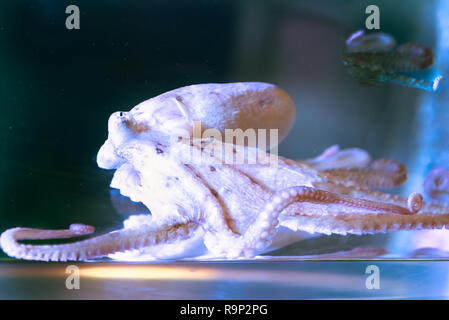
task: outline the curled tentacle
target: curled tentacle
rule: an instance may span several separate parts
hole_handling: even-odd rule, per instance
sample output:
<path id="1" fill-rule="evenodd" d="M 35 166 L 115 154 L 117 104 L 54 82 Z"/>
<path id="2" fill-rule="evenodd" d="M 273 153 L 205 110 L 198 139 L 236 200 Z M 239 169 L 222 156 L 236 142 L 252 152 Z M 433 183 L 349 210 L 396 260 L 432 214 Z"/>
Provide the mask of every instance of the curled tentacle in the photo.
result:
<path id="1" fill-rule="evenodd" d="M 407 200 L 407 205 L 409 210 L 414 213 L 418 213 L 422 208 L 423 204 L 423 196 L 420 194 L 415 192 L 411 194 L 410 194 Z"/>
<path id="2" fill-rule="evenodd" d="M 425 181 L 423 186 L 424 192 L 429 198 L 443 202 L 449 202 L 449 171 L 443 168 L 437 168 L 430 171 Z"/>
<path id="3" fill-rule="evenodd" d="M 408 199 L 408 208 L 402 207 L 397 205 L 362 199 L 357 199 L 313 188 L 301 186 L 291 187 L 275 193 L 268 202 L 255 223 L 247 229 L 243 237 L 243 247 L 241 250 L 248 256 L 254 255 L 254 251 L 261 251 L 269 245 L 279 223 L 279 215 L 288 206 L 295 202 L 305 202 L 321 204 L 336 204 L 342 206 L 360 209 L 365 212 L 404 215 L 412 215 L 418 212 L 422 206 L 422 196 L 417 193 L 412 193 Z"/>
<path id="4" fill-rule="evenodd" d="M 326 170 L 325 172 L 333 176 L 341 178 L 346 180 L 350 180 L 369 188 L 389 188 L 397 186 L 403 183 L 407 180 L 407 171 L 405 166 L 399 162 L 389 159 L 379 159 L 372 163 L 369 168 L 360 168 L 336 169 Z"/>
<path id="5" fill-rule="evenodd" d="M 192 222 L 169 225 L 156 230 L 154 227 L 146 226 L 134 229 L 123 229 L 85 240 L 67 244 L 49 245 L 34 245 L 22 244 L 17 241 L 24 240 L 53 239 L 58 238 L 70 238 L 76 236 L 88 234 L 93 232 L 93 227 L 79 224 L 71 225 L 70 229 L 64 230 L 46 230 L 26 228 L 15 228 L 7 230 L 1 234 L 0 240 L 0 244 L 3 250 L 10 256 L 21 259 L 47 261 L 68 261 L 83 260 L 91 258 L 100 257 L 113 253 L 140 248 L 189 237 L 197 225 Z"/>

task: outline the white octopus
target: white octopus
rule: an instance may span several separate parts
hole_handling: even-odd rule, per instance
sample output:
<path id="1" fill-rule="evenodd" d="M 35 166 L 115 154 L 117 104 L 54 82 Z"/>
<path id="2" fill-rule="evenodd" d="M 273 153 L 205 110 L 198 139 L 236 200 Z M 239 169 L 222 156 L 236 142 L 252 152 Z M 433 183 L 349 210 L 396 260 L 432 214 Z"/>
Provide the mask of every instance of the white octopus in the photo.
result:
<path id="1" fill-rule="evenodd" d="M 108 126 L 109 137 L 99 151 L 97 160 L 100 167 L 106 169 L 116 169 L 111 185 L 133 201 L 142 202 L 152 213 L 132 216 L 125 221 L 122 229 L 77 242 L 54 245 L 23 244 L 20 240 L 68 238 L 93 233 L 94 227 L 75 223 L 66 230 L 46 230 L 23 228 L 5 230 L 0 239 L 1 248 L 10 256 L 22 259 L 52 261 L 83 260 L 106 256 L 119 259 L 130 257 L 146 260 L 178 257 L 197 257 L 230 259 L 255 256 L 296 241 L 303 231 L 308 233 L 335 234 L 369 234 L 400 230 L 435 229 L 447 227 L 449 223 L 449 207 L 433 203 L 423 203 L 420 193 L 413 193 L 406 198 L 372 190 L 376 188 L 392 187 L 405 182 L 408 173 L 403 165 L 393 160 L 381 159 L 371 163 L 367 153 L 359 149 L 340 150 L 335 145 L 316 158 L 297 161 L 275 156 L 260 148 L 228 143 L 212 138 L 186 139 L 185 133 L 192 135 L 195 121 L 200 121 L 204 129 L 214 128 L 223 133 L 228 129 L 278 129 L 280 140 L 286 135 L 292 125 L 295 109 L 289 95 L 274 85 L 263 83 L 232 83 L 228 84 L 202 84 L 179 88 L 143 102 L 128 112 L 117 112 L 111 115 Z M 223 154 L 212 150 L 230 150 L 234 157 L 244 161 L 236 163 L 227 163 Z M 258 161 L 252 164 L 247 161 L 252 156 L 256 156 Z M 186 161 L 193 156 L 202 161 Z"/>

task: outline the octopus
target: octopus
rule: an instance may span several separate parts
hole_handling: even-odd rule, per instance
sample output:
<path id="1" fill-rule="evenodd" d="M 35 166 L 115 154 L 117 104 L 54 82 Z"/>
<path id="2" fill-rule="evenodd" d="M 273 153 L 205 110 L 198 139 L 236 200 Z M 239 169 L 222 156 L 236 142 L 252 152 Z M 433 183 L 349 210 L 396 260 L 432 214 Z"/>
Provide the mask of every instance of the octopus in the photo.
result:
<path id="1" fill-rule="evenodd" d="M 388 82 L 405 86 L 417 88 L 429 91 L 436 91 L 442 78 L 442 75 L 426 74 L 422 74 L 423 70 L 428 70 L 434 65 L 434 56 L 431 50 L 426 47 L 416 43 L 409 42 L 396 47 L 396 41 L 390 34 L 380 32 L 367 34 L 362 30 L 359 30 L 350 35 L 345 43 L 345 51 L 343 59 L 343 63 L 346 67 L 349 74 L 356 78 L 362 84 L 370 84 Z"/>
<path id="2" fill-rule="evenodd" d="M 439 167 L 430 171 L 425 181 L 423 186 L 425 194 L 431 199 L 435 200 L 439 202 L 445 203 L 449 202 L 449 172 L 446 168 Z"/>
<path id="3" fill-rule="evenodd" d="M 215 137 L 194 134 L 196 121 L 202 123 L 203 133 L 212 128 L 223 133 L 230 128 L 241 129 L 278 130 L 279 141 L 288 133 L 295 115 L 294 103 L 286 92 L 272 84 L 255 82 L 251 83 L 201 84 L 184 87 L 163 94 L 141 103 L 128 112 L 115 112 L 110 116 L 108 124 L 108 138 L 98 152 L 97 161 L 100 168 L 116 170 L 111 183 L 123 195 L 146 206 L 152 214 L 136 214 L 125 220 L 123 228 L 105 234 L 93 235 L 94 227 L 82 224 L 72 224 L 68 229 L 48 230 L 18 227 L 4 231 L 0 238 L 0 245 L 6 254 L 19 259 L 51 261 L 86 260 L 105 257 L 120 259 L 131 257 L 146 260 L 193 257 L 220 259 L 252 258 L 297 241 L 301 234 L 371 234 L 402 230 L 441 229 L 449 227 L 449 207 L 442 204 L 424 202 L 421 194 L 415 192 L 405 197 L 382 192 L 377 189 L 391 188 L 404 183 L 407 178 L 407 169 L 401 163 L 391 159 L 372 160 L 367 152 L 359 148 L 341 149 L 336 145 L 328 148 L 320 155 L 310 159 L 293 160 L 274 154 L 259 146 L 226 142 Z M 87 239 L 58 244 L 30 244 L 21 240 L 71 238 L 90 235 Z M 435 190 L 435 178 L 427 190 Z M 251 157 L 258 159 L 255 163 L 248 163 Z M 226 159 L 231 153 L 233 161 Z"/>

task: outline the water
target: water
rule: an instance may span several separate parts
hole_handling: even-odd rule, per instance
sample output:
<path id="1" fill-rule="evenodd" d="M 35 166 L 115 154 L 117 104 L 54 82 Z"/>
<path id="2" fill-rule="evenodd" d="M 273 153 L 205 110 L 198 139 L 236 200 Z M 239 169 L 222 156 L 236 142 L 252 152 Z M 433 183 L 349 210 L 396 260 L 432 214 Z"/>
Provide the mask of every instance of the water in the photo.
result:
<path id="1" fill-rule="evenodd" d="M 389 84 L 362 86 L 348 75 L 342 63 L 345 37 L 364 26 L 368 1 L 248 1 L 154 1 L 146 3 L 138 1 L 99 3 L 77 1 L 81 11 L 80 30 L 66 30 L 65 2 L 32 0 L 26 1 L 3 1 L 0 5 L 0 163 L 0 231 L 12 227 L 64 228 L 77 221 L 93 225 L 101 232 L 119 228 L 125 216 L 145 210 L 110 192 L 109 185 L 113 173 L 97 168 L 95 155 L 107 136 L 107 119 L 113 111 L 130 109 L 139 102 L 174 88 L 196 83 L 250 81 L 264 81 L 274 83 L 287 91 L 295 102 L 297 110 L 294 128 L 279 147 L 279 154 L 293 159 L 313 157 L 332 144 L 367 149 L 374 158 L 391 157 L 406 164 L 409 170 L 409 184 L 391 192 L 403 194 L 421 190 L 423 180 L 432 167 L 447 165 L 446 90 L 430 93 Z M 363 287 L 365 276 L 362 269 L 370 262 L 308 262 L 274 261 L 266 262 L 208 263 L 188 262 L 162 264 L 161 268 L 194 270 L 203 268 L 213 276 L 206 281 L 190 280 L 184 291 L 177 292 L 167 279 L 138 285 L 134 279 L 89 277 L 85 285 L 90 289 L 79 293 L 61 289 L 64 264 L 32 264 L 0 260 L 0 298 L 36 298 L 38 286 L 48 286 L 45 298 L 110 298 L 125 297 L 150 298 L 182 298 L 193 287 L 191 298 L 327 298 L 344 297 L 447 298 L 447 278 L 439 284 L 438 279 L 447 269 L 446 262 L 379 262 L 386 277 L 384 292 L 367 291 Z M 436 55 L 436 67 L 444 74 L 447 70 L 447 27 L 444 23 L 445 1 L 390 1 L 377 1 L 381 11 L 381 31 L 393 34 L 399 43 L 412 41 L 428 46 Z M 339 237 L 334 236 L 308 240 L 284 250 L 293 256 L 335 252 L 365 245 L 384 247 L 396 258 L 409 258 L 413 252 L 423 246 L 433 246 L 447 252 L 447 233 L 400 233 L 387 235 Z M 106 264 L 106 269 L 125 268 L 154 268 L 158 264 Z M 244 275 L 256 271 L 257 277 L 250 281 L 230 281 L 234 275 Z M 295 279 L 290 286 L 279 276 L 284 272 L 291 272 Z M 316 284 L 306 284 L 310 272 L 315 272 Z M 102 267 L 102 263 L 82 264 L 82 268 Z M 272 283 L 258 281 L 268 276 Z M 441 259 L 441 252 L 433 257 Z"/>

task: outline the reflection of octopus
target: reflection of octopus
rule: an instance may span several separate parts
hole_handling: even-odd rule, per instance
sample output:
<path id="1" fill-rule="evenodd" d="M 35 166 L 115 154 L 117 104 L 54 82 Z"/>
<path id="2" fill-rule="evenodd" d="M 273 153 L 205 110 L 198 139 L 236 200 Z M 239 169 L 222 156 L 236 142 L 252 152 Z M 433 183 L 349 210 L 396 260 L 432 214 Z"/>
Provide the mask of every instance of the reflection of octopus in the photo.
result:
<path id="1" fill-rule="evenodd" d="M 126 221 L 123 229 L 77 242 L 54 245 L 36 245 L 20 243 L 20 240 L 67 238 L 93 233 L 93 227 L 76 223 L 66 230 L 45 230 L 22 228 L 9 229 L 1 235 L 1 246 L 8 255 L 22 259 L 54 261 L 81 260 L 109 255 L 115 258 L 131 257 L 156 258 L 195 256 L 226 258 L 249 257 L 289 244 L 299 239 L 291 236 L 297 231 L 327 234 L 369 234 L 400 230 L 437 229 L 449 226 L 449 206 L 424 203 L 420 194 L 414 192 L 405 198 L 380 192 L 372 189 L 394 187 L 406 181 L 407 175 L 405 167 L 396 161 L 383 159 L 371 162 L 365 151 L 358 149 L 339 150 L 337 146 L 330 147 L 321 155 L 313 159 L 294 161 L 243 145 L 226 144 L 216 139 L 189 140 L 179 136 L 183 130 L 191 130 L 192 120 L 201 121 L 205 128 L 217 128 L 223 132 L 225 128 L 258 129 L 279 128 L 279 139 L 283 138 L 291 127 L 294 111 L 293 103 L 286 93 L 273 85 L 262 83 L 233 83 L 196 85 L 177 89 L 141 103 L 129 112 L 116 112 L 109 118 L 109 136 L 98 155 L 98 166 L 108 169 L 117 169 L 111 184 L 124 195 L 147 206 L 153 214 L 132 216 Z M 210 153 L 211 147 L 226 146 L 234 156 L 244 159 L 256 155 L 258 160 L 256 164 L 240 163 L 230 164 L 224 161 L 222 154 Z M 201 157 L 201 162 L 187 161 L 188 155 Z"/>
<path id="2" fill-rule="evenodd" d="M 425 75 L 419 77 L 415 74 L 409 74 L 429 69 L 433 65 L 434 57 L 431 50 L 421 45 L 409 42 L 401 45 L 396 48 L 396 41 L 391 35 L 384 33 L 377 33 L 365 34 L 363 30 L 359 30 L 351 35 L 346 41 L 345 53 L 343 58 L 343 62 L 349 73 L 363 84 L 370 84 L 382 82 L 389 82 L 410 87 L 413 87 L 430 91 L 434 91 L 438 89 L 440 80 L 443 79 L 441 75 L 427 79 Z"/>

